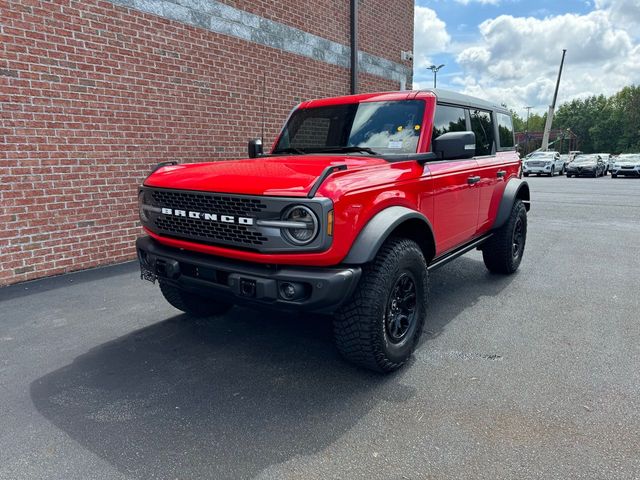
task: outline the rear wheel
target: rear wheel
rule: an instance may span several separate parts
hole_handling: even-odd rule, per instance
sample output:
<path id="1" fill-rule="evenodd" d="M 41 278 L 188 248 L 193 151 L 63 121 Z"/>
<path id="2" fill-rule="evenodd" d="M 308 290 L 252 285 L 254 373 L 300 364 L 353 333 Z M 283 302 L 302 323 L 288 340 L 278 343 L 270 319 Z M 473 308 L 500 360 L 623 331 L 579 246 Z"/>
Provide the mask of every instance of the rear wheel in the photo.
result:
<path id="1" fill-rule="evenodd" d="M 216 315 L 224 313 L 230 309 L 234 304 L 214 301 L 205 297 L 186 291 L 162 281 L 159 282 L 160 289 L 165 299 L 174 307 L 182 311 L 191 316 L 198 317 L 204 317 Z"/>
<path id="2" fill-rule="evenodd" d="M 346 359 L 362 367 L 379 372 L 389 372 L 400 368 L 410 357 L 421 335 L 427 306 L 428 276 L 426 262 L 420 248 L 414 241 L 400 238 L 392 238 L 383 245 L 373 262 L 364 266 L 361 280 L 352 298 L 336 313 L 334 321 L 334 335 L 337 348 Z"/>
<path id="3" fill-rule="evenodd" d="M 512 274 L 517 270 L 521 262 L 526 242 L 527 224 L 527 214 L 526 209 L 522 201 L 518 199 L 514 203 L 512 210 L 508 219 L 504 225 L 494 232 L 493 236 L 482 246 L 483 259 L 486 267 L 492 272 L 503 274 Z"/>

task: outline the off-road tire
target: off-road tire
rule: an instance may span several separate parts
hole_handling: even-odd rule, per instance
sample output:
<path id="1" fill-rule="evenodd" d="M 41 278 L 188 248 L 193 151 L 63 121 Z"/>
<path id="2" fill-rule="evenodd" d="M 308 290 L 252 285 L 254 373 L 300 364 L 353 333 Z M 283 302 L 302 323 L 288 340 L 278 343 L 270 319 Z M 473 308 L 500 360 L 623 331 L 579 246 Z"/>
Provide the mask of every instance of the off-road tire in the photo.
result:
<path id="1" fill-rule="evenodd" d="M 213 301 L 202 296 L 186 291 L 162 281 L 159 282 L 160 289 L 165 299 L 174 307 L 193 317 L 205 317 L 222 314 L 229 310 L 234 305 L 229 303 Z"/>
<path id="2" fill-rule="evenodd" d="M 421 249 L 414 241 L 402 238 L 391 238 L 382 246 L 375 259 L 363 267 L 362 277 L 351 299 L 339 309 L 334 318 L 334 338 L 339 352 L 352 363 L 377 372 L 391 372 L 401 367 L 410 357 L 421 335 L 425 319 L 428 297 L 428 278 L 427 265 Z M 393 317 L 388 317 L 397 287 L 406 276 L 411 276 L 415 290 L 415 313 L 404 337 L 398 341 L 393 340 L 388 321 Z"/>
<path id="3" fill-rule="evenodd" d="M 482 246 L 483 259 L 487 269 L 494 273 L 505 274 L 511 274 L 515 272 L 520 265 L 526 243 L 527 223 L 527 214 L 524 203 L 517 198 L 513 205 L 512 210 L 505 224 L 494 232 L 493 236 Z M 521 227 L 521 241 L 516 255 L 514 245 L 516 232 L 519 222 Z"/>

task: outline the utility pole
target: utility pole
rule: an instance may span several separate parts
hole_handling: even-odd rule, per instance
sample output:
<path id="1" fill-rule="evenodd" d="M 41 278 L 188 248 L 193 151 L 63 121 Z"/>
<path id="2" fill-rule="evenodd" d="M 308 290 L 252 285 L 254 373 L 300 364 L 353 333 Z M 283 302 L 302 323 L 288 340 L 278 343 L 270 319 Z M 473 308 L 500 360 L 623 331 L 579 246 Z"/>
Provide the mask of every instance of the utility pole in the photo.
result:
<path id="1" fill-rule="evenodd" d="M 434 87 L 432 88 L 436 88 L 437 86 L 437 75 L 438 71 L 444 67 L 446 65 L 442 64 L 438 66 L 434 65 L 432 65 L 429 67 L 426 68 L 430 70 L 433 72 L 434 78 Z"/>
<path id="2" fill-rule="evenodd" d="M 527 110 L 526 125 L 525 130 L 526 150 L 527 155 L 529 152 L 529 126 L 530 110 L 534 107 L 530 106 L 526 106 L 523 108 Z"/>
<path id="3" fill-rule="evenodd" d="M 550 105 L 546 121 L 541 148 L 542 152 L 548 150 L 549 141 L 549 137 L 553 119 L 558 93 L 562 72 L 566 53 L 567 49 L 563 49 L 562 57 L 559 71 L 554 95 L 552 104 Z"/>

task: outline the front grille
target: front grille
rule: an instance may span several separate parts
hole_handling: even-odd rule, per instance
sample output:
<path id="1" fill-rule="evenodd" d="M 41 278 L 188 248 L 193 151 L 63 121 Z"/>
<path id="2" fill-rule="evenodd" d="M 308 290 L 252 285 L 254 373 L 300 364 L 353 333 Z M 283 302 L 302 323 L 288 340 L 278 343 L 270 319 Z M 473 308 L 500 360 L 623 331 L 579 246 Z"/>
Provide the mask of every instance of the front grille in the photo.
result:
<path id="1" fill-rule="evenodd" d="M 547 162 L 543 161 L 529 161 L 531 162 L 527 162 L 527 166 L 532 167 L 545 167 Z"/>
<path id="2" fill-rule="evenodd" d="M 188 238 L 208 239 L 211 243 L 224 243 L 239 244 L 251 247 L 260 246 L 268 239 L 256 231 L 251 231 L 249 226 L 212 222 L 195 219 L 161 215 L 156 218 L 155 223 L 157 227 L 177 237 Z"/>
<path id="3" fill-rule="evenodd" d="M 154 190 L 151 194 L 154 206 L 170 206 L 175 209 L 181 209 L 195 211 L 224 213 L 224 214 L 240 216 L 251 216 L 266 209 L 266 205 L 258 199 L 252 198 L 245 198 L 232 196 L 218 195 L 196 192 L 180 192 L 174 191 Z"/>
<path id="4" fill-rule="evenodd" d="M 625 169 L 633 169 L 636 167 L 632 166 L 623 166 L 620 168 Z"/>
<path id="5" fill-rule="evenodd" d="M 144 187 L 140 190 L 144 212 L 141 218 L 143 224 L 149 231 L 162 237 L 168 237 L 202 244 L 221 246 L 264 253 L 324 251 L 331 245 L 331 237 L 321 230 L 313 241 L 306 246 L 292 245 L 279 228 L 269 225 L 265 226 L 261 221 L 273 221 L 282 219 L 282 213 L 294 204 L 301 204 L 311 209 L 320 221 L 326 218 L 334 206 L 329 198 L 315 198 L 263 196 L 232 194 L 213 192 L 170 189 L 151 187 Z"/>
<path id="6" fill-rule="evenodd" d="M 241 225 L 236 222 L 232 223 L 171 215 L 157 214 L 152 216 L 151 224 L 152 230 L 178 239 L 195 240 L 212 244 L 230 245 L 250 249 L 257 249 L 269 240 L 255 226 Z M 267 205 L 258 198 L 252 198 L 211 193 L 153 189 L 148 191 L 147 198 L 154 207 L 167 208 L 189 212 L 197 212 L 229 216 L 236 218 L 243 217 L 255 219 L 260 213 L 267 209 Z"/>

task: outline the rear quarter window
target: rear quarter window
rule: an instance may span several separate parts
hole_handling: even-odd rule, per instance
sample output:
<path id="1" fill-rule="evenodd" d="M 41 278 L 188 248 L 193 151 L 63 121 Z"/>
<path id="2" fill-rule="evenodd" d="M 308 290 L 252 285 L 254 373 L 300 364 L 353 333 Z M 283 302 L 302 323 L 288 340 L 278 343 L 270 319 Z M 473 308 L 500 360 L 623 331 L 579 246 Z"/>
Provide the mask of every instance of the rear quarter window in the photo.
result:
<path id="1" fill-rule="evenodd" d="M 506 114 L 501 113 L 497 113 L 498 129 L 500 148 L 503 149 L 512 149 L 515 145 L 513 124 L 511 116 Z"/>

